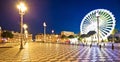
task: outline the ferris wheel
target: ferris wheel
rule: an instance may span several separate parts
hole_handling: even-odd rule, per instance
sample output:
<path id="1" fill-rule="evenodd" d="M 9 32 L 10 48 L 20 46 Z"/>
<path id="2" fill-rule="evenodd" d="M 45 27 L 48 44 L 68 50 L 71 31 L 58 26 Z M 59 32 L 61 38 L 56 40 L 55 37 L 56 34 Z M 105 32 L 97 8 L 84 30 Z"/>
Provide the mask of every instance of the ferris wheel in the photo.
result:
<path id="1" fill-rule="evenodd" d="M 80 26 L 81 34 L 86 34 L 90 31 L 95 31 L 96 33 L 95 32 L 93 40 L 97 40 L 98 36 L 97 32 L 98 34 L 99 32 L 99 36 L 100 40 L 104 39 L 103 40 L 107 38 L 112 32 L 115 26 L 115 21 L 116 23 L 115 18 L 111 12 L 105 9 L 97 9 L 95 10 L 94 10 L 88 13 L 83 19 Z"/>

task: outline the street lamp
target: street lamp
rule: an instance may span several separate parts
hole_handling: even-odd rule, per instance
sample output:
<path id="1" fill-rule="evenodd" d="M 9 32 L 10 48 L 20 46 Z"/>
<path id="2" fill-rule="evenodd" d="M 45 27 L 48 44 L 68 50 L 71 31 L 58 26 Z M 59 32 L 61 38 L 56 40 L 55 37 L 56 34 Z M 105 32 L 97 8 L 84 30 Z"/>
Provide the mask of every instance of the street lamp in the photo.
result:
<path id="1" fill-rule="evenodd" d="M 52 30 L 52 34 L 54 34 L 54 30 Z"/>
<path id="2" fill-rule="evenodd" d="M 25 31 L 28 27 L 27 24 L 24 24 L 23 27 Z"/>
<path id="3" fill-rule="evenodd" d="M 1 26 L 0 29 L 1 31 Z"/>
<path id="4" fill-rule="evenodd" d="M 52 43 L 54 40 L 54 30 L 50 31 L 52 32 L 51 38 L 52 36 Z"/>
<path id="5" fill-rule="evenodd" d="M 21 40 L 20 49 L 23 49 L 23 16 L 25 13 L 25 12 L 27 9 L 24 3 L 22 2 L 21 1 L 17 7 L 19 9 L 19 13 L 21 18 L 20 22 L 21 30 L 20 32 L 21 36 Z"/>
<path id="6" fill-rule="evenodd" d="M 43 23 L 44 29 L 44 41 L 45 43 L 46 35 L 46 26 L 47 26 L 45 22 Z"/>
<path id="7" fill-rule="evenodd" d="M 97 37 L 98 41 L 98 43 L 97 46 L 99 43 L 99 18 L 100 16 L 98 11 L 96 12 L 97 22 L 97 35 L 98 39 Z"/>
<path id="8" fill-rule="evenodd" d="M 1 39 L 2 28 L 0 26 L 0 41 Z"/>

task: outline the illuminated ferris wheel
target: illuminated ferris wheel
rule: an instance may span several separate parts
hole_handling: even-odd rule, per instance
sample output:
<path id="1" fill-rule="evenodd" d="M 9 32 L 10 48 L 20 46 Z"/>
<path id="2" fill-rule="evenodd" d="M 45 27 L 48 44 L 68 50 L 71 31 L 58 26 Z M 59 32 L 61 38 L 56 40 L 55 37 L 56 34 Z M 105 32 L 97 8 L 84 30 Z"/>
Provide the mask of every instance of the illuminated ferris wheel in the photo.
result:
<path id="1" fill-rule="evenodd" d="M 97 33 L 93 35 L 95 36 L 94 37 L 93 40 L 97 40 L 98 36 L 97 32 L 98 34 L 99 32 L 99 39 L 102 40 L 103 38 L 103 40 L 107 38 L 112 32 L 115 26 L 115 21 L 116 23 L 115 18 L 111 12 L 105 9 L 97 9 L 95 10 L 94 10 L 88 13 L 83 19 L 80 26 L 81 34 L 86 34 L 90 31 L 94 31 Z"/>

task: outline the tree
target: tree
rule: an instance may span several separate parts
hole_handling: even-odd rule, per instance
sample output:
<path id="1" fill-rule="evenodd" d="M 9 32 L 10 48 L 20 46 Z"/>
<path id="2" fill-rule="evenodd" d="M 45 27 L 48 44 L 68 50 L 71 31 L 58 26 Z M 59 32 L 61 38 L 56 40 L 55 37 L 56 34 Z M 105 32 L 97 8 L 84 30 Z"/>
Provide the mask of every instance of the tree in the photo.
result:
<path id="1" fill-rule="evenodd" d="M 92 40 L 93 42 L 92 36 L 97 32 L 95 31 L 90 31 L 86 34 L 90 37 L 91 37 L 91 45 L 89 46 L 92 46 Z"/>
<path id="2" fill-rule="evenodd" d="M 92 40 L 92 36 L 97 32 L 95 31 L 90 31 L 86 34 L 90 37 L 91 35 L 91 42 Z"/>
<path id="3" fill-rule="evenodd" d="M 87 33 L 89 37 L 90 36 L 91 36 L 95 34 L 97 32 L 95 31 L 90 31 Z"/>
<path id="4" fill-rule="evenodd" d="M 13 36 L 12 32 L 8 31 L 5 31 L 1 33 L 1 36 L 4 38 L 13 38 Z"/>
<path id="5" fill-rule="evenodd" d="M 88 35 L 87 34 L 83 34 L 79 36 L 82 38 L 88 37 Z"/>
<path id="6" fill-rule="evenodd" d="M 81 38 L 85 39 L 84 40 L 84 43 L 85 41 L 86 43 L 85 38 L 89 36 L 86 34 L 81 34 L 80 37 Z"/>
<path id="7" fill-rule="evenodd" d="M 61 38 L 67 38 L 67 36 L 63 35 L 62 34 Z"/>
<path id="8" fill-rule="evenodd" d="M 118 31 L 117 29 L 113 29 L 112 34 L 111 32 L 112 36 L 112 40 L 114 43 L 115 39 L 115 33 L 119 32 Z"/>
<path id="9" fill-rule="evenodd" d="M 107 37 L 108 41 L 112 41 L 112 36 L 109 36 Z"/>
<path id="10" fill-rule="evenodd" d="M 68 38 L 74 38 L 74 35 L 69 35 Z"/>

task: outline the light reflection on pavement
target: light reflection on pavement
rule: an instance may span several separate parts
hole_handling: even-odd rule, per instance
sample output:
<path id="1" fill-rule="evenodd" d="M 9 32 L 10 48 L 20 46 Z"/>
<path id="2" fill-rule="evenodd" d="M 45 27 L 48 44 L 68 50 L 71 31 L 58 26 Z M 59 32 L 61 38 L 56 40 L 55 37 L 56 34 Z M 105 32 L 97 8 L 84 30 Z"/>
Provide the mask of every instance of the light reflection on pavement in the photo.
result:
<path id="1" fill-rule="evenodd" d="M 38 43 L 32 42 L 34 43 L 30 42 L 32 43 L 26 43 L 24 47 L 25 48 L 21 50 L 20 51 L 19 46 L 16 46 L 12 48 L 6 48 L 6 51 L 5 48 L 0 48 L 0 62 L 119 62 L 120 60 L 120 51 L 119 51 L 120 49 L 116 48 L 118 49 L 115 48 L 113 51 L 111 48 L 106 48 L 108 47 L 104 48 L 102 46 L 101 50 L 99 47 L 95 46 L 90 48 L 91 47 L 87 46 L 82 47 L 84 46 L 72 45 L 59 44 L 43 43 Z M 4 49 L 4 51 L 1 50 Z"/>

